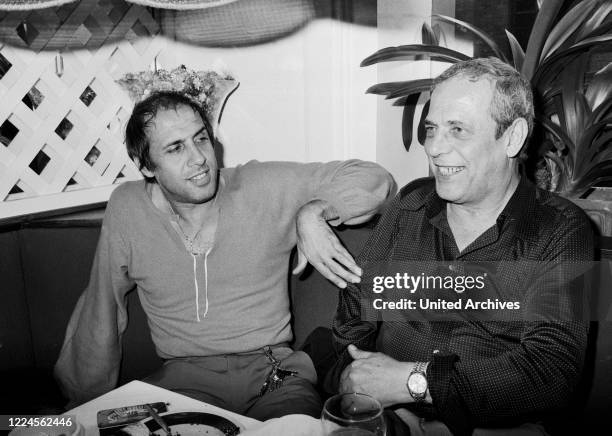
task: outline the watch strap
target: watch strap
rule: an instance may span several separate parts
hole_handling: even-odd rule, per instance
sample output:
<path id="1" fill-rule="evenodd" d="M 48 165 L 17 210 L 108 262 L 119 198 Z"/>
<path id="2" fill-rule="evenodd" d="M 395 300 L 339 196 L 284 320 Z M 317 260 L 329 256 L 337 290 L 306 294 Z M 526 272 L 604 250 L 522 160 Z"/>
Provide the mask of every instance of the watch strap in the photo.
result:
<path id="1" fill-rule="evenodd" d="M 410 387 L 409 379 L 415 374 L 421 374 L 426 379 L 426 370 L 429 362 L 416 362 L 413 368 L 408 377 L 407 386 L 409 392 L 411 396 L 417 403 L 425 400 L 427 393 L 427 387 L 423 393 L 418 392 L 414 392 Z"/>
<path id="2" fill-rule="evenodd" d="M 426 375 L 426 369 L 428 365 L 428 362 L 416 362 L 416 364 L 412 372 L 417 372 Z"/>

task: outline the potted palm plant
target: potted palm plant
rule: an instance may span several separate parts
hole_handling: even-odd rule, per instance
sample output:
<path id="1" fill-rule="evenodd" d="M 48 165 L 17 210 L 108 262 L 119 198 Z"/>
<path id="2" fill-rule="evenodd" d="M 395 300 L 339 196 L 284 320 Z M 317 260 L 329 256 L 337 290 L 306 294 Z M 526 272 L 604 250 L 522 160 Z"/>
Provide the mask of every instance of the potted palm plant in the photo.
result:
<path id="1" fill-rule="evenodd" d="M 593 52 L 612 45 L 612 0 L 582 0 L 561 13 L 565 0 L 543 0 L 525 50 L 507 29 L 506 34 L 512 57 L 507 57 L 493 39 L 480 29 L 465 22 L 447 16 L 435 15 L 434 19 L 459 26 L 474 37 L 483 41 L 498 58 L 512 65 L 531 81 L 536 101 L 536 128 L 540 131 L 527 149 L 528 160 L 534 169 L 530 174 L 540 186 L 565 196 L 583 207 L 595 221 L 602 233 L 612 236 L 612 197 L 600 199 L 601 193 L 592 193 L 598 185 L 612 182 L 612 63 L 587 78 L 589 59 Z M 427 57 L 432 61 L 454 63 L 470 57 L 440 44 L 440 27 L 424 23 L 422 33 L 423 43 L 384 48 L 365 59 L 361 65 L 367 66 L 382 62 L 414 60 Z M 408 150 L 413 139 L 413 121 L 416 103 L 421 93 L 429 92 L 433 79 L 426 78 L 415 80 L 376 84 L 366 91 L 395 99 L 394 105 L 404 106 L 402 133 L 404 145 Z M 424 137 L 421 131 L 417 139 L 423 144 Z"/>

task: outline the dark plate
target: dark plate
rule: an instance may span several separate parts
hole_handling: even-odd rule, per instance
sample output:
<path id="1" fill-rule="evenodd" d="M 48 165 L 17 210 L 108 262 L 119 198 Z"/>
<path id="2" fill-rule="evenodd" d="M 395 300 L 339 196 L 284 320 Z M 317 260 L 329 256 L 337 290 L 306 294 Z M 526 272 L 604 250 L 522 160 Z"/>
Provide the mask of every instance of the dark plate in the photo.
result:
<path id="1" fill-rule="evenodd" d="M 206 426 L 220 430 L 225 436 L 233 436 L 240 433 L 240 428 L 235 424 L 226 418 L 211 413 L 191 412 L 176 413 L 166 414 L 161 416 L 168 426 L 174 435 L 177 431 L 172 427 L 185 424 L 199 426 L 204 430 Z M 151 433 L 160 430 L 160 425 L 152 419 L 144 422 L 144 423 Z"/>

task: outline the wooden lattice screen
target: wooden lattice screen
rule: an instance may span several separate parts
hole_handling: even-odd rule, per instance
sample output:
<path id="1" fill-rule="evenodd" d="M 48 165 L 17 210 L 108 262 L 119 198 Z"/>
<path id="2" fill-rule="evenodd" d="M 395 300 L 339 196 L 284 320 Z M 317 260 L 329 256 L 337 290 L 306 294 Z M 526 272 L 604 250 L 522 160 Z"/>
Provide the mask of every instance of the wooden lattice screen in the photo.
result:
<path id="1" fill-rule="evenodd" d="M 117 0 L 85 0 L 72 4 L 40 11 L 0 13 L 0 218 L 36 211 L 30 207 L 35 196 L 39 206 L 47 197 L 48 209 L 105 200 L 115 184 L 125 180 L 139 178 L 139 173 L 127 156 L 123 142 L 123 126 L 133 106 L 128 94 L 114 81 L 127 72 L 149 69 L 167 43 L 159 34 L 159 26 L 150 9 Z"/>

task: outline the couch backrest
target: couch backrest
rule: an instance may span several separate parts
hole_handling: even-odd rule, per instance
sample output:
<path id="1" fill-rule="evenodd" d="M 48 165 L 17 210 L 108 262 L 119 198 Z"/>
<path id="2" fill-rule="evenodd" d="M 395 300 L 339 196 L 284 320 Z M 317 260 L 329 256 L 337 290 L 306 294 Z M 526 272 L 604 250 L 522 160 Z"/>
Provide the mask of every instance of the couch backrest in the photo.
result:
<path id="1" fill-rule="evenodd" d="M 311 331 L 320 326 L 330 327 L 333 316 L 336 310 L 339 289 L 326 279 L 317 271 L 310 267 L 307 271 L 299 277 L 292 277 L 290 284 L 292 306 L 294 339 L 294 347 L 299 348 Z M 361 226 L 359 227 L 347 227 L 336 230 L 337 234 L 349 252 L 355 256 L 361 251 L 371 231 L 370 226 Z"/>
<path id="2" fill-rule="evenodd" d="M 6 302 L 0 309 L 0 345 L 0 370 L 27 367 L 50 369 L 57 359 L 63 342 L 66 327 L 77 300 L 87 284 L 100 230 L 101 221 L 97 220 L 50 221 L 31 224 L 20 229 L 0 234 L 0 275 L 3 285 L 3 296 Z M 290 281 L 295 346 L 299 347 L 307 336 L 315 327 L 322 326 L 329 327 L 337 302 L 337 288 L 321 276 L 317 271 L 311 268 L 299 277 L 291 276 Z M 162 364 L 161 360 L 156 354 L 151 340 L 147 322 L 136 292 L 128 294 L 129 325 L 123 339 L 124 348 L 121 375 L 121 382 L 144 377 Z M 338 234 L 353 255 L 359 252 L 370 231 L 368 227 L 340 229 Z"/>
<path id="3" fill-rule="evenodd" d="M 20 234 L 18 230 L 12 229 L 0 234 L 0 371 L 10 369 L 22 367 L 28 365 L 33 361 L 32 338 L 24 280 L 24 276 L 21 262 L 20 245 Z"/>
<path id="4" fill-rule="evenodd" d="M 23 368 L 51 369 L 58 357 L 64 337 L 66 327 L 77 300 L 87 284 L 100 230 L 100 220 L 88 221 L 75 221 L 68 223 L 49 222 L 33 224 L 20 229 L 0 234 L 0 278 L 2 285 L 2 304 L 0 308 L 0 370 Z M 136 293 L 132 291 L 127 299 L 130 318 L 129 327 L 123 339 L 125 351 L 122 364 L 121 379 L 125 381 L 143 377 L 161 365 L 161 360 L 155 353 L 145 316 Z"/>

